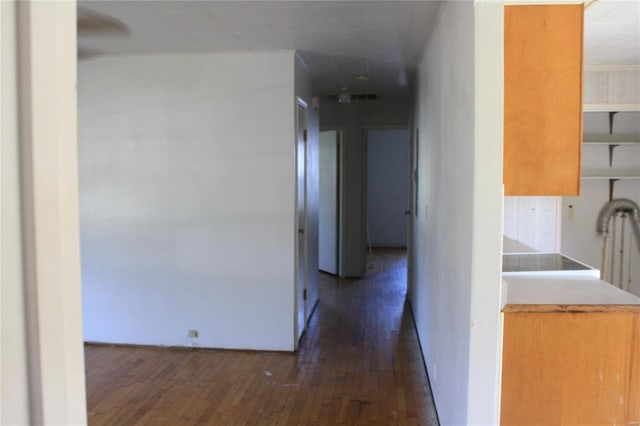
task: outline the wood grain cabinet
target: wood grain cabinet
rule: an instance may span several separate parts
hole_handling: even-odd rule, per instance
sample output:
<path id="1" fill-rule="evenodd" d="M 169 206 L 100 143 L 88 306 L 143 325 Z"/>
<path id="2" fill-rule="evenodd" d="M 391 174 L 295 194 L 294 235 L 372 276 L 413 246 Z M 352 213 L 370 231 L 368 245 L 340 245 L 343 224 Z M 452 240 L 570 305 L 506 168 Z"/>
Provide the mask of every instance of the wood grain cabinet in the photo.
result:
<path id="1" fill-rule="evenodd" d="M 516 306 L 506 305 L 504 309 L 504 331 L 501 418 L 501 425 L 640 425 L 640 305 L 626 306 L 605 305 L 601 306 L 542 305 Z"/>
<path id="2" fill-rule="evenodd" d="M 504 28 L 504 174 L 505 195 L 579 195 L 582 128 L 583 4 L 559 5 L 505 5 Z"/>

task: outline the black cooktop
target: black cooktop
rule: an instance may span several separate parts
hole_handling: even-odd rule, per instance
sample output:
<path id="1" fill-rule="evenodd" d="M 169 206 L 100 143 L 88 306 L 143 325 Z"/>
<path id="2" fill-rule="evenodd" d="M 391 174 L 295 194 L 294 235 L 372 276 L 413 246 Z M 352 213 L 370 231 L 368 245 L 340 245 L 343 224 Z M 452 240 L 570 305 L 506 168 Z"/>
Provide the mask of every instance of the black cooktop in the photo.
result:
<path id="1" fill-rule="evenodd" d="M 589 270 L 590 268 L 558 253 L 527 253 L 525 254 L 504 254 L 502 270 L 504 272 L 549 271 L 564 271 Z"/>

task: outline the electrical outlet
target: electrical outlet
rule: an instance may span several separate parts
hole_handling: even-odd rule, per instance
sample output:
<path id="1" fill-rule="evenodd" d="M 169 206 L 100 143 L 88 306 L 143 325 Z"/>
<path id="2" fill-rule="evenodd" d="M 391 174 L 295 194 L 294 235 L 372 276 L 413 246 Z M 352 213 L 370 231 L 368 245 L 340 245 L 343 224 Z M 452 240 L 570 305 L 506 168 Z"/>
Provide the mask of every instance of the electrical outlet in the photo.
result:
<path id="1" fill-rule="evenodd" d="M 197 330 L 189 330 L 188 333 L 188 337 L 191 338 L 198 338 L 199 336 L 199 334 Z"/>

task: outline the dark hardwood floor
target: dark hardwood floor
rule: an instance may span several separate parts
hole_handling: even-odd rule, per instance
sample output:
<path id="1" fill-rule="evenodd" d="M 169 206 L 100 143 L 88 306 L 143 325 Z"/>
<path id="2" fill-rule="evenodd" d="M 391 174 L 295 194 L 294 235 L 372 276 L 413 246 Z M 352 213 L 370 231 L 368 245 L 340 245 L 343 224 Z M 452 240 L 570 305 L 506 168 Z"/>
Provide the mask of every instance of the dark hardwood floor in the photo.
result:
<path id="1" fill-rule="evenodd" d="M 298 354 L 220 350 L 176 350 L 157 348 L 86 346 L 88 419 L 90 425 L 125 425 L 129 424 L 172 425 L 437 425 L 437 418 L 410 311 L 405 301 L 406 262 L 404 250 L 387 249 L 374 251 L 375 265 L 364 279 L 348 280 L 321 273 L 320 300 Z"/>

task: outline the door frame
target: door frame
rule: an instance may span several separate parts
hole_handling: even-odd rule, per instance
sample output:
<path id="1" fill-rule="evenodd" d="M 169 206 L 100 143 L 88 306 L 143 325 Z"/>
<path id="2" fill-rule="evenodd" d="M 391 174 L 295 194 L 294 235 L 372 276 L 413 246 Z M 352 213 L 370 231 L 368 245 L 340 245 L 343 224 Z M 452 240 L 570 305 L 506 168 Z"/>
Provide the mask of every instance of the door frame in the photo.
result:
<path id="1" fill-rule="evenodd" d="M 307 236 L 306 232 L 307 226 L 307 167 L 308 141 L 304 139 L 304 168 L 303 188 L 299 186 L 298 172 L 299 162 L 300 161 L 298 147 L 300 135 L 300 113 L 304 114 L 303 118 L 304 124 L 303 132 L 307 131 L 307 118 L 308 104 L 302 98 L 297 96 L 295 103 L 295 135 L 294 144 L 295 162 L 294 166 L 295 176 L 294 224 L 294 326 L 294 347 L 296 351 L 299 347 L 301 338 L 306 330 L 306 323 L 307 311 L 306 300 L 302 295 L 306 292 L 308 276 L 307 266 L 308 262 L 307 255 Z M 303 218 L 300 222 L 299 213 L 299 203 L 300 191 L 303 191 Z M 299 309 L 303 309 L 304 322 L 301 330 L 299 320 Z M 299 256 L 303 257 L 303 271 L 299 271 Z M 303 289 L 299 288 L 299 274 L 302 273 Z M 303 229 L 303 243 L 300 242 L 300 230 Z"/>
<path id="2" fill-rule="evenodd" d="M 409 130 L 409 175 L 408 179 L 409 199 L 408 231 L 407 246 L 407 294 L 411 297 L 412 291 L 414 284 L 414 270 L 416 263 L 414 259 L 415 251 L 415 226 L 419 209 L 419 169 L 420 157 L 419 159 L 420 148 L 419 141 L 420 129 L 412 119 Z"/>

